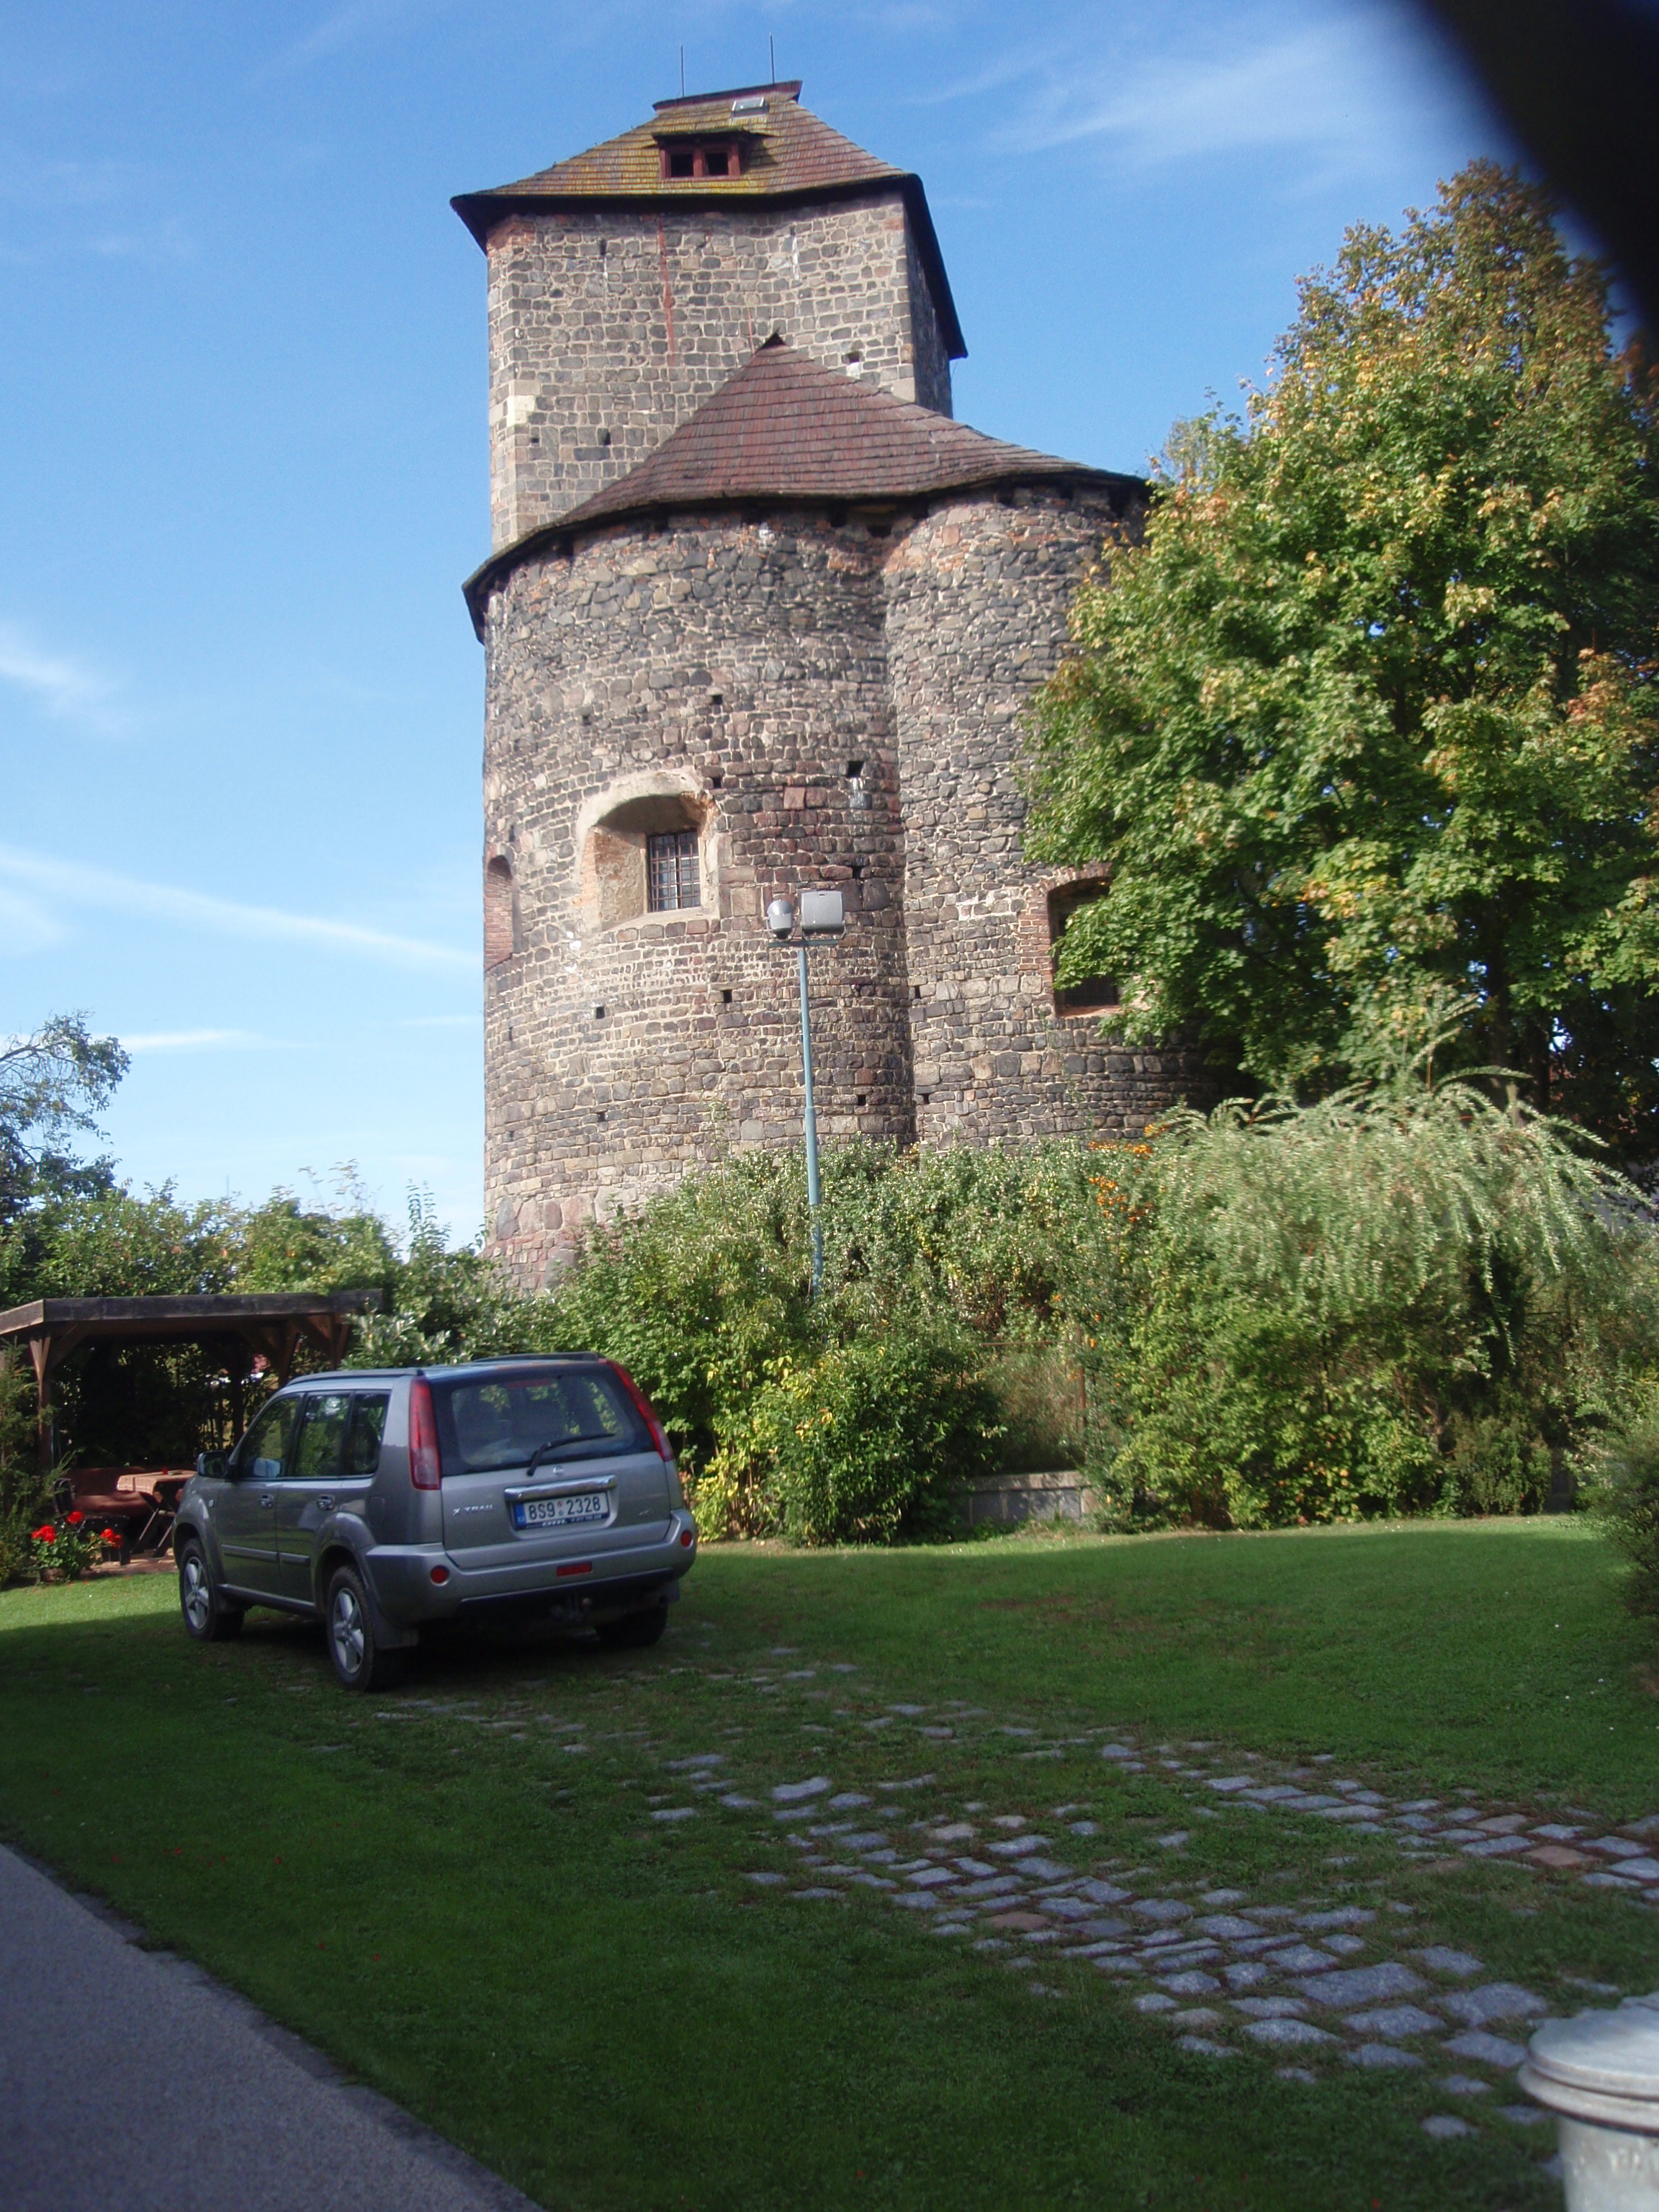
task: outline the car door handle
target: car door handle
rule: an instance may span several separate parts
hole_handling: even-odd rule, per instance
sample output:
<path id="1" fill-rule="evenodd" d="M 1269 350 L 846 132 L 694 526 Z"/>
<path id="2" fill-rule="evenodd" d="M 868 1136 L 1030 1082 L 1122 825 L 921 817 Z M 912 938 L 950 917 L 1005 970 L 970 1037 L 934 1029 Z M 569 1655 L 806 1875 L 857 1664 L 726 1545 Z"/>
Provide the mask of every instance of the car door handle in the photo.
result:
<path id="1" fill-rule="evenodd" d="M 275 1504 L 275 1497 L 274 1492 L 269 1492 L 259 1495 L 258 1503 L 261 1508 L 273 1508 Z"/>

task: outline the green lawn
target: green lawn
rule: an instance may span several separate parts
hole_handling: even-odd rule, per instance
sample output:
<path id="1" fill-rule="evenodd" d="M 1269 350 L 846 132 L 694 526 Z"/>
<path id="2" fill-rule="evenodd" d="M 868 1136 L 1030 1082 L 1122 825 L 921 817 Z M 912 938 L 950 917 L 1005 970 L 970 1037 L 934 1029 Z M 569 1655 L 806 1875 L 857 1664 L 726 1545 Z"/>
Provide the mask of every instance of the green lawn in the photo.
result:
<path id="1" fill-rule="evenodd" d="M 335 1690 L 314 1632 L 258 1614 L 240 1644 L 199 1649 L 184 1638 L 168 1577 L 0 1595 L 0 1832 L 202 1963 L 552 2208 L 1044 2207 L 1513 2208 L 1559 2203 L 1538 2164 L 1550 2141 L 1491 2118 L 1468 2141 L 1431 2144 L 1418 2122 L 1446 2105 L 1431 2077 L 1330 2069 L 1316 2087 L 1279 2081 L 1271 2055 L 1188 2056 L 1085 1961 L 1044 1966 L 1055 1997 L 866 1893 L 815 1905 L 744 1880 L 794 1857 L 767 1808 L 772 1783 L 823 1772 L 842 1790 L 914 1784 L 884 1800 L 886 1825 L 962 1814 L 1085 1808 L 1100 1832 L 1069 1855 L 1119 1870 L 1158 1861 L 1157 1834 L 1191 1826 L 1167 1874 L 1234 1882 L 1263 1899 L 1386 1898 L 1414 1906 L 1411 1941 L 1454 1941 L 1565 2007 L 1575 1976 L 1642 1990 L 1659 1983 L 1659 1917 L 1622 1898 L 1490 1862 L 1407 1865 L 1392 1842 L 1346 1839 L 1312 1818 L 1196 1815 L 1202 1790 L 1154 1771 L 1126 1780 L 1072 1735 L 1102 1725 L 1265 1753 L 1325 1754 L 1382 1788 L 1631 1816 L 1659 1808 L 1659 1708 L 1647 1635 L 1619 1609 L 1612 1556 L 1582 1523 L 1552 1522 L 1133 1540 L 1036 1539 L 882 1554 L 706 1552 L 656 1652 L 616 1656 L 551 1643 L 424 1656 L 404 1691 L 356 1702 Z M 759 1809 L 726 1809 L 673 1761 L 713 1753 Z"/>

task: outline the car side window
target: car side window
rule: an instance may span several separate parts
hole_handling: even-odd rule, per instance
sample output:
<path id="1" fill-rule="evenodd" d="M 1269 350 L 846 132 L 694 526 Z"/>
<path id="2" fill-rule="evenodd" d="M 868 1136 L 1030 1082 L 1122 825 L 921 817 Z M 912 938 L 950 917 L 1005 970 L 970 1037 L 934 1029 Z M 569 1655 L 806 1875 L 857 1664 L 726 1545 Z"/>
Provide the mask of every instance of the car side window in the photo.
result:
<path id="1" fill-rule="evenodd" d="M 307 1395 L 305 1421 L 290 1467 L 290 1480 L 324 1481 L 337 1478 L 343 1473 L 344 1444 L 351 1412 L 351 1400 L 347 1393 L 317 1393 Z"/>
<path id="2" fill-rule="evenodd" d="M 239 1478 L 261 1482 L 279 1480 L 290 1449 L 302 1402 L 297 1396 L 278 1395 L 258 1414 L 239 1447 L 234 1471 Z"/>
<path id="3" fill-rule="evenodd" d="M 389 1393 L 356 1395 L 345 1452 L 345 1472 L 351 1476 L 368 1476 L 377 1472 L 381 1443 L 389 1405 Z"/>

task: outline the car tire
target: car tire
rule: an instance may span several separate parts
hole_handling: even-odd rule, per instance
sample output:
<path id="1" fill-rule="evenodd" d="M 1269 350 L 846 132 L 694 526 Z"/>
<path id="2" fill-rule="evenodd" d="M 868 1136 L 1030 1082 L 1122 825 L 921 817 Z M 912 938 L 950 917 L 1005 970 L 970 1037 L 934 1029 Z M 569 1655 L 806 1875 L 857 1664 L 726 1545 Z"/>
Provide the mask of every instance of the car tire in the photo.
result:
<path id="1" fill-rule="evenodd" d="M 403 1678 L 407 1656 L 401 1650 L 386 1650 L 378 1644 L 371 1611 L 362 1582 L 354 1569 L 342 1566 L 330 1577 L 325 1607 L 324 1625 L 329 1655 L 337 1680 L 347 1690 L 368 1692 L 390 1688 Z"/>
<path id="2" fill-rule="evenodd" d="M 244 1609 L 223 1598 L 204 1547 L 198 1539 L 185 1539 L 178 1547 L 178 1567 L 181 1613 L 187 1633 L 195 1640 L 208 1642 L 230 1639 L 240 1634 L 244 1620 Z"/>
<path id="3" fill-rule="evenodd" d="M 629 1613 L 599 1626 L 597 1632 L 602 1644 L 611 1649 L 643 1649 L 653 1646 L 663 1638 L 667 1618 L 667 1606 L 657 1604 Z"/>

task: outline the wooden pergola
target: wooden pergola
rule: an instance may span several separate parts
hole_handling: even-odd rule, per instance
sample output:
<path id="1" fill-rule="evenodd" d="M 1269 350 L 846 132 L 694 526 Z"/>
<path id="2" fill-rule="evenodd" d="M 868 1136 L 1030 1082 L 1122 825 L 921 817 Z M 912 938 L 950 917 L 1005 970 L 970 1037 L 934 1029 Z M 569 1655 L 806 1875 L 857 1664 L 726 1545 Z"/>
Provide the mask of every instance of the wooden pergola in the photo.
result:
<path id="1" fill-rule="evenodd" d="M 289 1380 L 301 1346 L 312 1345 L 333 1366 L 343 1357 L 354 1317 L 380 1310 L 382 1294 L 375 1288 L 331 1292 L 100 1298 L 48 1298 L 0 1312 L 0 1358 L 9 1358 L 26 1346 L 36 1377 L 40 1464 L 49 1468 L 52 1458 L 51 1376 L 70 1353 L 91 1343 L 206 1344 L 226 1340 L 245 1346 L 249 1358 L 263 1357 L 281 1383 Z"/>

